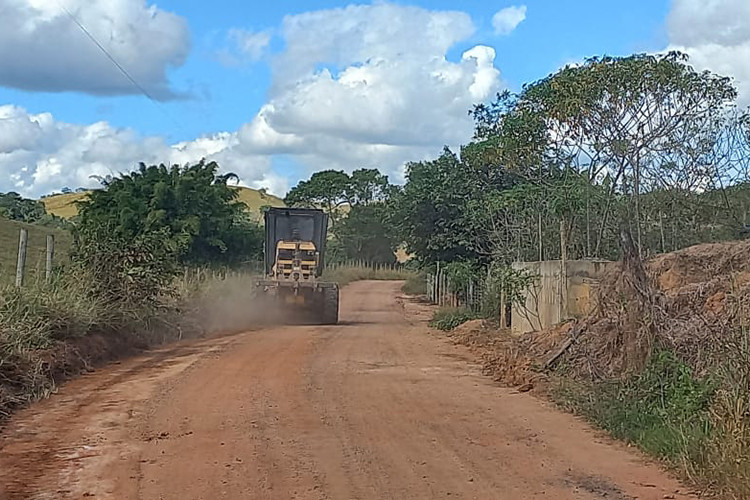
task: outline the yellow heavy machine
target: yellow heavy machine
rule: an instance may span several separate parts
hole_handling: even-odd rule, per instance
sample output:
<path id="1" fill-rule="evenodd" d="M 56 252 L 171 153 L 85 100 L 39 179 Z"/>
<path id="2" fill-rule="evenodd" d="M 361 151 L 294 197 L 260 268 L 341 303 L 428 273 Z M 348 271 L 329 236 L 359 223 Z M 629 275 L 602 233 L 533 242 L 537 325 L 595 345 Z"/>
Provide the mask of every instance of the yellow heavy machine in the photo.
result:
<path id="1" fill-rule="evenodd" d="M 275 304 L 277 312 L 284 318 L 305 319 L 321 324 L 334 324 L 338 323 L 339 305 L 339 287 L 337 283 L 323 281 L 321 277 L 325 266 L 325 252 L 328 218 L 323 211 L 315 209 L 287 208 L 270 208 L 265 214 L 265 278 L 257 281 L 258 289 Z"/>

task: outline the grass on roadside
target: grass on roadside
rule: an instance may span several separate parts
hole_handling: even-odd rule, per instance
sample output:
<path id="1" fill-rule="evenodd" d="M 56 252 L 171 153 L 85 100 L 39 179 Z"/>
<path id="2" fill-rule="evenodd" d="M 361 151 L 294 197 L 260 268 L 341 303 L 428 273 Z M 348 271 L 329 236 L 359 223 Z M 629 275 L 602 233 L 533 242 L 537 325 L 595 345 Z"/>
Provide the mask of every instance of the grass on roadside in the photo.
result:
<path id="1" fill-rule="evenodd" d="M 620 380 L 607 380 L 594 383 L 562 377 L 555 379 L 550 394 L 553 400 L 566 409 L 582 416 L 615 437 L 637 446 L 647 453 L 665 461 L 687 480 L 723 498 L 750 498 L 750 401 L 746 393 L 750 385 L 750 368 L 747 351 L 727 352 L 720 365 L 709 374 L 698 376 L 670 350 L 656 350 L 643 371 Z"/>
<path id="2" fill-rule="evenodd" d="M 112 357 L 115 349 L 122 349 L 125 344 L 134 346 L 143 342 L 143 337 L 154 324 L 154 315 L 135 310 L 122 310 L 106 304 L 95 294 L 90 293 L 85 277 L 70 274 L 49 284 L 33 282 L 21 288 L 8 284 L 0 286 L 0 420 L 9 415 L 13 409 L 50 394 L 58 380 L 88 369 L 89 363 L 96 363 L 102 357 Z"/>
<path id="3" fill-rule="evenodd" d="M 184 338 L 220 331 L 235 331 L 251 327 L 262 312 L 254 303 L 252 275 L 247 273 L 207 274 L 197 281 L 188 273 L 175 281 L 172 292 L 162 297 L 158 305 L 150 307 L 106 302 L 93 292 L 86 274 L 68 269 L 51 283 L 34 281 L 21 288 L 8 284 L 0 285 L 0 422 L 11 414 L 14 409 L 49 395 L 57 383 L 87 370 L 92 366 L 152 346 Z"/>
<path id="4" fill-rule="evenodd" d="M 427 281 L 425 275 L 417 273 L 412 273 L 406 280 L 402 287 L 402 290 L 405 294 L 415 296 L 426 295 L 428 291 Z"/>
<path id="5" fill-rule="evenodd" d="M 717 385 L 709 377 L 697 378 L 687 365 L 678 360 L 669 350 L 655 351 L 644 371 L 622 380 L 609 380 L 593 384 L 563 380 L 552 391 L 553 399 L 567 409 L 582 415 L 617 438 L 636 445 L 648 453 L 676 464 L 683 463 L 703 463 L 705 445 L 711 435 L 710 406 Z"/>
<path id="6" fill-rule="evenodd" d="M 444 331 L 449 331 L 470 320 L 477 319 L 477 315 L 469 309 L 461 307 L 457 308 L 453 307 L 442 307 L 434 313 L 433 317 L 429 323 L 431 327 Z"/>

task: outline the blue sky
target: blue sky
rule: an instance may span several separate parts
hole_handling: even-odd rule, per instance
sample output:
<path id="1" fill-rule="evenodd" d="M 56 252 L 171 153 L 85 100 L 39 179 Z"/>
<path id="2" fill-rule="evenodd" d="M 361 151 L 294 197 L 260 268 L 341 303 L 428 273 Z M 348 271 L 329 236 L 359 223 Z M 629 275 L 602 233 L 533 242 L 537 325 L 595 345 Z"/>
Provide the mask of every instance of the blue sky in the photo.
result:
<path id="1" fill-rule="evenodd" d="M 519 89 L 523 83 L 539 79 L 564 65 L 592 55 L 658 51 L 673 46 L 695 51 L 699 62 L 710 59 L 699 49 L 716 41 L 693 36 L 692 25 L 708 18 L 728 25 L 745 10 L 744 0 L 720 0 L 711 13 L 701 12 L 699 0 L 653 0 L 619 1 L 574 0 L 377 2 L 342 11 L 350 3 L 334 1 L 284 1 L 268 3 L 221 0 L 210 2 L 159 1 L 154 7 L 143 0 L 64 0 L 70 11 L 144 87 L 162 99 L 155 103 L 136 91 L 70 20 L 52 7 L 37 8 L 41 0 L 0 0 L 0 9 L 13 8 L 48 31 L 59 30 L 61 47 L 40 49 L 18 33 L 0 39 L 0 69 L 5 58 L 11 58 L 10 74 L 0 78 L 0 131 L 28 128 L 35 139 L 0 139 L 0 190 L 15 189 L 33 196 L 68 185 L 87 184 L 88 173 L 128 170 L 125 164 L 158 149 L 157 158 L 190 162 L 209 155 L 239 172 L 247 184 L 281 192 L 313 170 L 328 166 L 353 169 L 370 162 L 397 178 L 404 161 L 418 160 L 438 152 L 443 143 L 454 146 L 469 139 L 470 127 L 464 114 L 472 102 L 488 99 L 501 88 Z M 497 34 L 492 16 L 506 8 L 525 9 L 525 17 L 505 34 Z M 445 111 L 446 125 L 436 128 L 439 112 L 418 117 L 427 107 L 440 108 L 442 98 L 455 104 Z M 243 51 L 238 40 L 269 39 L 253 52 Z M 366 84 L 354 92 L 341 76 L 351 73 Z M 750 48 L 750 33 L 727 47 L 727 51 Z M 396 25 L 393 39 L 377 39 L 378 32 Z M 184 149 L 175 157 L 172 144 L 185 141 Z M 441 83 L 421 79 L 424 74 L 432 72 Z M 363 130 L 357 129 L 356 113 L 362 113 Z M 143 15 L 157 15 L 141 29 Z M 44 112 L 52 115 L 52 124 L 39 118 Z M 106 127 L 92 128 L 97 122 L 106 122 Z M 422 88 L 404 90 L 412 83 Z M 258 167 L 245 166 L 243 158 Z M 745 76 L 743 67 L 734 76 Z"/>
<path id="2" fill-rule="evenodd" d="M 173 141 L 188 140 L 203 134 L 225 130 L 235 130 L 252 117 L 263 103 L 270 78 L 268 65 L 263 62 L 228 68 L 219 62 L 215 53 L 227 46 L 226 31 L 232 28 L 259 30 L 277 28 L 285 15 L 343 6 L 349 3 L 333 1 L 287 1 L 250 5 L 240 0 L 221 0 L 217 2 L 190 2 L 167 0 L 158 2 L 158 7 L 180 14 L 188 19 L 193 41 L 192 52 L 184 66 L 173 71 L 170 78 L 176 88 L 189 91 L 192 97 L 158 105 L 150 103 L 143 95 L 105 98 L 77 93 L 33 93 L 0 87 L 0 102 L 17 104 L 34 113 L 52 111 L 58 119 L 75 123 L 88 123 L 104 119 L 117 126 L 132 127 L 145 134 L 161 134 Z M 484 2 L 475 0 L 467 2 L 446 1 L 412 2 L 407 3 L 437 10 L 462 10 L 470 14 L 479 28 L 476 34 L 450 51 L 449 56 L 457 60 L 463 50 L 477 43 L 492 45 L 499 53 L 496 65 L 510 88 L 517 89 L 524 83 L 541 78 L 568 62 L 596 54 L 619 54 L 655 50 L 665 45 L 664 22 L 668 8 L 667 0 L 641 0 L 629 2 L 605 2 L 593 0 L 527 1 L 527 17 L 509 37 L 494 37 L 491 21 L 493 14 L 501 8 L 517 4 L 512 2 Z"/>

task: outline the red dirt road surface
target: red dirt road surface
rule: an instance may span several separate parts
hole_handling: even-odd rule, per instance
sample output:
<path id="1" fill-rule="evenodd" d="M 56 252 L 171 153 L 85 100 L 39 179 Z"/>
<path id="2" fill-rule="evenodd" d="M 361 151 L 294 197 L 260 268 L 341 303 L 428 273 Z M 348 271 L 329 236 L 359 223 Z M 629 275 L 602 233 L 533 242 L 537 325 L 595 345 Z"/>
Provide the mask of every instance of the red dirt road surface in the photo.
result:
<path id="1" fill-rule="evenodd" d="M 654 465 L 596 433 L 580 421 L 531 396 L 493 385 L 463 351 L 427 329 L 423 308 L 398 298 L 399 283 L 360 281 L 342 292 L 342 324 L 335 326 L 286 326 L 173 346 L 97 371 L 65 385 L 54 397 L 18 414 L 0 436 L 0 499 L 324 499 L 589 499 L 686 499 L 688 491 Z"/>

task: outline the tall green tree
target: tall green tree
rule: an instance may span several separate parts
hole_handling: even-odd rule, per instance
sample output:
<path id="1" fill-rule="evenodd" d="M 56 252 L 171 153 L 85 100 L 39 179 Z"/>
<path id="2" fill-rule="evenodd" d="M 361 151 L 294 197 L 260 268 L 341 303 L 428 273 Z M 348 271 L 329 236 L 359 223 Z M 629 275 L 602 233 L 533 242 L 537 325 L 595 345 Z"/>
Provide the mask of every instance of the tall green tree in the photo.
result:
<path id="1" fill-rule="evenodd" d="M 348 201 L 352 206 L 361 205 L 365 205 L 376 202 L 381 202 L 388 198 L 390 184 L 387 176 L 380 173 L 379 169 L 363 169 L 365 168 L 352 171 L 347 189 L 345 190 Z"/>
<path id="2" fill-rule="evenodd" d="M 331 232 L 335 239 L 335 244 L 329 246 L 329 250 L 336 258 L 361 260 L 369 262 L 388 263 L 395 261 L 395 250 L 397 243 L 394 229 L 388 220 L 390 200 L 395 188 L 389 184 L 388 177 L 376 169 L 361 168 L 353 171 L 351 175 L 341 171 L 328 170 L 313 174 L 309 180 L 304 180 L 291 189 L 285 200 L 288 205 L 306 207 L 319 208 L 328 213 L 331 224 Z"/>
<path id="3" fill-rule="evenodd" d="M 352 179 L 345 171 L 325 170 L 313 174 L 310 179 L 301 181 L 289 191 L 284 200 L 288 206 L 296 207 L 319 208 L 327 213 L 334 228 L 343 215 L 342 206 L 350 204 L 351 199 L 349 193 Z"/>
<path id="4" fill-rule="evenodd" d="M 436 160 L 409 163 L 406 167 L 406 183 L 392 201 L 392 218 L 407 246 L 407 251 L 426 263 L 475 258 L 477 253 L 472 247 L 472 239 L 468 231 L 465 208 L 481 187 L 476 184 L 477 178 L 459 156 L 446 147 Z"/>
<path id="5" fill-rule="evenodd" d="M 393 264 L 396 260 L 395 253 L 398 243 L 394 228 L 389 219 L 388 207 L 385 202 L 354 205 L 342 221 L 337 231 L 337 236 L 346 258 L 372 263 Z"/>
<path id="6" fill-rule="evenodd" d="M 138 170 L 107 182 L 103 189 L 93 191 L 87 200 L 79 203 L 80 219 L 77 225 L 79 240 L 97 236 L 104 230 L 114 240 L 128 242 L 147 235 L 160 233 L 166 247 L 173 248 L 180 263 L 189 264 L 235 263 L 256 258 L 261 251 L 262 237 L 258 226 L 251 222 L 241 202 L 237 201 L 237 192 L 226 185 L 230 176 L 218 176 L 218 163 L 202 161 L 196 164 L 185 166 L 147 165 L 141 164 Z"/>
<path id="7" fill-rule="evenodd" d="M 548 159 L 563 167 L 585 170 L 590 180 L 595 183 L 604 175 L 610 176 L 612 193 L 619 192 L 627 195 L 630 202 L 625 213 L 620 214 L 621 222 L 635 229 L 637 244 L 641 246 L 641 193 L 663 188 L 673 191 L 716 185 L 722 165 L 706 163 L 700 160 L 713 154 L 732 115 L 736 92 L 729 79 L 707 72 L 697 72 L 686 63 L 686 55 L 674 52 L 661 55 L 638 54 L 626 57 L 594 57 L 579 66 L 569 66 L 547 78 L 525 88 L 519 99 L 519 108 L 532 110 L 542 116 L 547 127 L 548 145 Z"/>
<path id="8" fill-rule="evenodd" d="M 474 147 L 478 160 L 515 176 L 538 201 L 535 218 L 525 212 L 526 200 L 491 193 L 486 206 L 480 201 L 474 203 L 474 215 L 481 215 L 483 206 L 493 207 L 493 216 L 484 219 L 485 226 L 493 228 L 495 245 L 500 241 L 536 241 L 538 258 L 554 258 L 565 250 L 549 236 L 551 225 L 559 227 L 559 239 L 577 256 L 617 258 L 612 245 L 624 224 L 632 229 L 645 252 L 667 248 L 668 223 L 666 215 L 672 209 L 684 214 L 703 211 L 685 204 L 706 203 L 713 197 L 700 195 L 708 191 L 722 193 L 725 187 L 747 177 L 749 154 L 746 113 L 736 110 L 734 88 L 726 78 L 706 72 L 695 72 L 680 53 L 672 53 L 656 56 L 639 54 L 620 58 L 590 58 L 582 65 L 567 67 L 546 78 L 527 86 L 517 95 L 506 92 L 491 103 L 477 105 L 472 111 L 476 124 Z M 739 210 L 724 200 L 723 207 L 714 206 L 714 211 L 736 214 Z M 656 199 L 668 203 L 669 209 L 643 205 Z M 735 215 L 718 217 L 736 226 L 740 218 Z M 690 216 L 695 221 L 693 234 L 699 234 L 700 217 Z M 645 233 L 660 231 L 658 240 Z M 500 232 L 498 220 L 505 220 Z M 527 231 L 533 223 L 537 231 Z M 507 234 L 511 226 L 515 236 Z"/>

